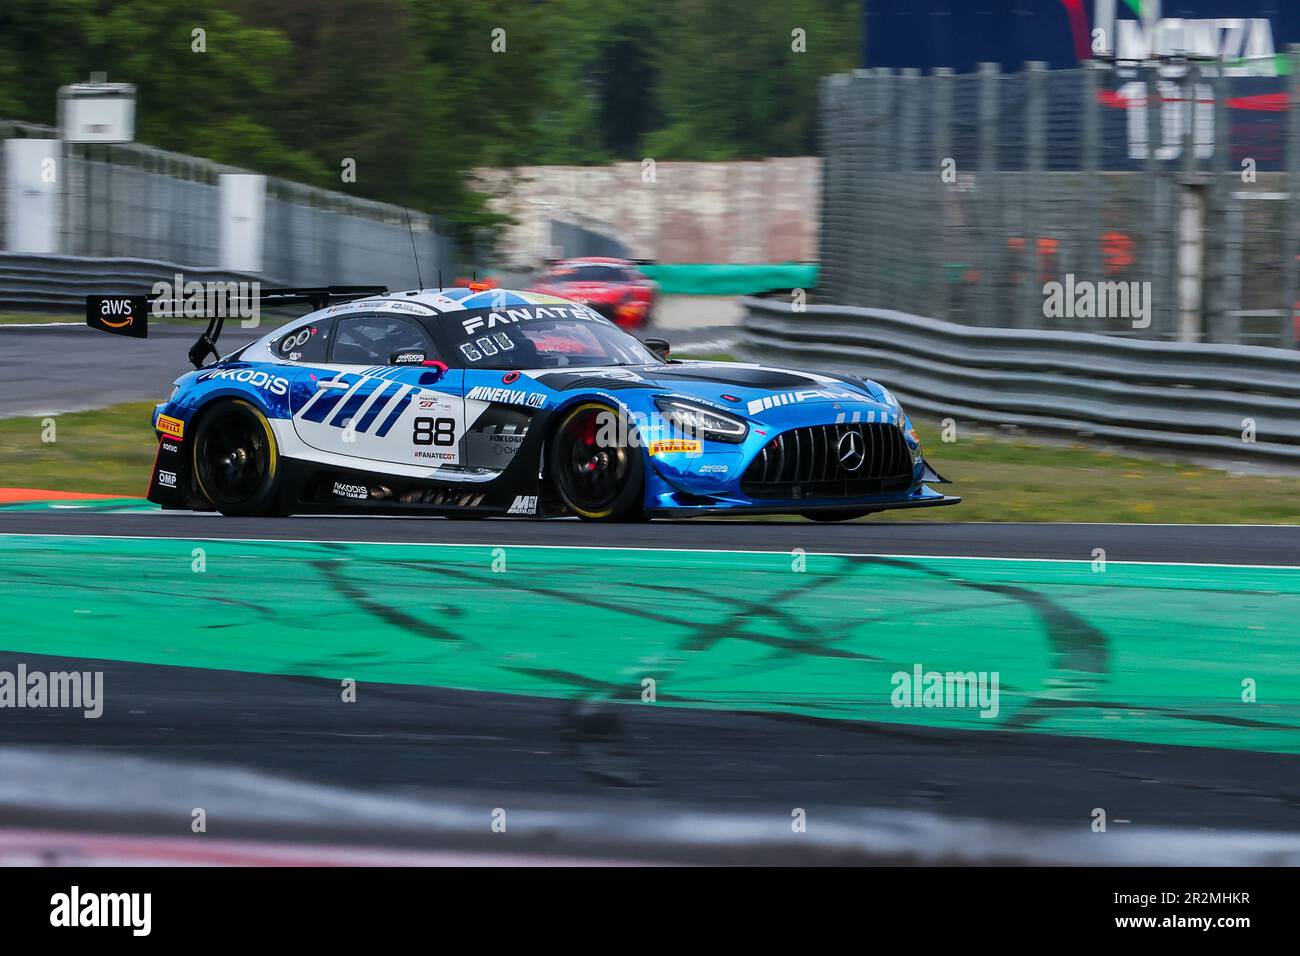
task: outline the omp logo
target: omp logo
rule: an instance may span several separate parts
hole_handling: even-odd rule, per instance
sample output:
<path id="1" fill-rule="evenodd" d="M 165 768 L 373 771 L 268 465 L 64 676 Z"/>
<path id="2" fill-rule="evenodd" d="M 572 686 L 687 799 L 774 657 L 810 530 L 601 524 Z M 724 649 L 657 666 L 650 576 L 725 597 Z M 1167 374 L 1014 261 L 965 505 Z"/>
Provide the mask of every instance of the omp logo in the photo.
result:
<path id="1" fill-rule="evenodd" d="M 157 421 L 156 426 L 157 431 L 175 438 L 179 439 L 183 438 L 184 430 L 184 424 L 181 420 L 165 415 L 160 415 Z"/>
<path id="2" fill-rule="evenodd" d="M 158 478 L 160 486 L 174 489 L 177 485 L 177 476 L 174 472 L 166 471 L 159 471 Z"/>
<path id="3" fill-rule="evenodd" d="M 151 907 L 152 897 L 150 893 L 82 893 L 77 885 L 73 885 L 68 893 L 56 893 L 51 898 L 50 924 L 54 927 L 130 927 L 134 936 L 148 936 L 151 931 Z"/>
<path id="4" fill-rule="evenodd" d="M 471 388 L 465 398 L 490 402 L 524 405 L 530 407 L 541 407 L 545 401 L 545 395 L 541 393 L 531 393 L 524 390 L 480 386 Z"/>
<path id="5" fill-rule="evenodd" d="M 833 401 L 837 400 L 850 401 L 868 401 L 866 397 L 854 392 L 831 389 L 809 389 L 782 393 L 748 402 L 747 410 L 750 415 L 770 408 L 819 399 Z"/>
<path id="6" fill-rule="evenodd" d="M 131 326 L 135 320 L 131 299 L 105 299 L 100 302 L 100 320 L 102 324 L 110 328 L 119 329 Z M 110 317 L 123 316 L 119 321 L 110 321 Z"/>
<path id="7" fill-rule="evenodd" d="M 282 396 L 288 393 L 289 382 L 285 377 L 273 376 L 266 372 L 250 369 L 225 369 L 206 372 L 199 375 L 198 381 L 223 380 L 229 380 L 264 389 L 273 395 Z"/>

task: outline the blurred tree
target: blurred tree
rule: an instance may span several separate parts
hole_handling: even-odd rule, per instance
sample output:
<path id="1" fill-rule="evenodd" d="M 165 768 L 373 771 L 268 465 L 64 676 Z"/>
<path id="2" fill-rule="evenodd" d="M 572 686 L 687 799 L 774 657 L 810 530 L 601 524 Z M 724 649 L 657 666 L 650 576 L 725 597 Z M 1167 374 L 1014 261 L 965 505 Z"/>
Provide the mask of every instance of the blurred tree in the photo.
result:
<path id="1" fill-rule="evenodd" d="M 288 147 L 273 128 L 258 119 L 258 107 L 275 93 L 278 83 L 291 69 L 292 46 L 275 31 L 250 28 L 217 0 L 6 0 L 0 7 L 0 62 L 11 67 L 0 73 L 0 107 L 10 117 L 47 124 L 55 121 L 58 86 L 88 79 L 92 71 L 105 71 L 110 81 L 134 83 L 137 88 L 137 140 L 154 146 L 206 156 L 218 161 L 320 182 L 325 168 L 308 154 Z M 193 52 L 195 28 L 205 30 L 206 53 Z"/>
<path id="2" fill-rule="evenodd" d="M 384 201 L 423 205 L 414 170 L 420 158 L 422 101 L 426 99 L 412 18 L 406 0 L 280 0 L 272 5 L 259 0 L 227 0 L 226 4 L 245 21 L 285 37 L 292 50 L 291 67 L 277 78 L 273 95 L 262 97 L 259 116 L 293 147 L 324 169 L 323 186 Z M 355 181 L 343 180 L 343 162 L 355 161 Z"/>
<path id="3" fill-rule="evenodd" d="M 52 124 L 58 87 L 98 71 L 138 87 L 137 138 L 142 142 L 284 177 L 446 214 L 469 237 L 496 223 L 466 175 L 474 167 L 567 163 L 589 164 L 618 159 L 723 159 L 804 153 L 813 150 L 817 77 L 853 68 L 857 47 L 857 0 L 557 0 L 25 0 L 0 0 L 0 117 Z M 340 163 L 355 159 L 356 182 L 343 182 Z M 806 53 L 792 50 L 794 30 L 804 30 Z M 203 30 L 204 52 L 193 51 L 197 29 Z"/>
<path id="4" fill-rule="evenodd" d="M 646 138 L 646 154 L 661 159 L 719 160 L 814 153 L 817 82 L 820 76 L 850 70 L 856 65 L 859 2 L 852 0 L 663 0 L 658 8 L 667 21 L 664 39 L 659 49 L 657 97 L 666 125 Z M 796 52 L 797 31 L 802 31 L 803 52 Z"/>
<path id="5" fill-rule="evenodd" d="M 607 15 L 592 70 L 599 93 L 600 107 L 598 120 L 599 134 L 606 149 L 616 158 L 630 160 L 642 158 L 641 150 L 646 136 L 661 125 L 662 117 L 656 97 L 665 23 L 661 10 L 654 5 L 628 3 L 605 6 Z"/>

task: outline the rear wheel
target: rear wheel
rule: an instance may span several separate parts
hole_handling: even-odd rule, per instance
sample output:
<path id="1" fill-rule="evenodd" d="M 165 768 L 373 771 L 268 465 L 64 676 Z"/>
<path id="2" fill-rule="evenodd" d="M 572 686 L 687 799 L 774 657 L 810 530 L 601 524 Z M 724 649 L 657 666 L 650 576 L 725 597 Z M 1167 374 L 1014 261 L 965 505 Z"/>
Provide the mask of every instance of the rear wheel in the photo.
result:
<path id="1" fill-rule="evenodd" d="M 548 473 L 563 503 L 584 520 L 615 521 L 637 520 L 641 516 L 644 479 L 644 464 L 641 450 L 634 446 L 626 419 L 610 406 L 597 402 L 587 402 L 566 412 L 548 445 L 547 459 Z"/>
<path id="2" fill-rule="evenodd" d="M 803 517 L 816 522 L 827 523 L 853 520 L 874 513 L 874 510 L 831 510 L 829 511 L 817 511 L 803 513 Z"/>
<path id="3" fill-rule="evenodd" d="M 277 445 L 270 424 L 259 409 L 244 400 L 229 400 L 215 405 L 201 417 L 192 446 L 194 472 L 199 489 L 220 513 L 231 516 L 273 515 L 279 486 Z"/>

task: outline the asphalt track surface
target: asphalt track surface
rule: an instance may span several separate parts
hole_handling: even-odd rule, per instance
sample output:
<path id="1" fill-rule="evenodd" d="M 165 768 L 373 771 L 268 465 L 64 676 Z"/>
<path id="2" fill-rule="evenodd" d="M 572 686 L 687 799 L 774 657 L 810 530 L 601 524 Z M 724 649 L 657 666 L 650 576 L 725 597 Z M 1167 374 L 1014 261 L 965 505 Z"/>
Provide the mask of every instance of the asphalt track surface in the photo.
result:
<path id="1" fill-rule="evenodd" d="M 185 325 L 153 325 L 146 340 L 97 333 L 82 324 L 28 327 L 0 326 L 0 418 L 61 413 L 93 409 L 125 402 L 165 400 L 174 379 L 190 369 L 186 353 L 205 326 L 198 321 Z M 223 354 L 248 343 L 283 321 L 267 316 L 260 329 L 241 330 L 238 320 L 230 320 L 220 339 Z"/>
<path id="2" fill-rule="evenodd" d="M 97 669 L 116 690 L 98 722 L 57 711 L 8 711 L 5 745 L 77 752 L 109 752 L 271 771 L 303 781 L 413 797 L 462 792 L 494 801 L 537 796 L 774 812 L 864 807 L 925 811 L 951 818 L 979 818 L 1069 828 L 1086 827 L 1090 809 L 1100 806 L 1133 826 L 1171 825 L 1196 829 L 1294 831 L 1300 818 L 1300 757 L 1288 754 L 1172 746 L 1010 731 L 993 733 L 776 714 L 627 706 L 595 700 L 563 700 L 419 686 L 368 685 L 354 708 L 339 709 L 337 681 L 151 664 L 74 660 L 0 651 L 0 668 Z M 801 547 L 815 553 L 1025 557 L 1087 561 L 1102 547 L 1110 561 L 1185 562 L 1218 565 L 1294 565 L 1300 553 L 1300 527 L 1052 525 L 879 522 L 829 526 L 806 523 L 706 521 L 604 526 L 578 522 L 311 517 L 244 520 L 186 513 L 0 512 L 0 533 L 242 539 L 780 551 Z"/>

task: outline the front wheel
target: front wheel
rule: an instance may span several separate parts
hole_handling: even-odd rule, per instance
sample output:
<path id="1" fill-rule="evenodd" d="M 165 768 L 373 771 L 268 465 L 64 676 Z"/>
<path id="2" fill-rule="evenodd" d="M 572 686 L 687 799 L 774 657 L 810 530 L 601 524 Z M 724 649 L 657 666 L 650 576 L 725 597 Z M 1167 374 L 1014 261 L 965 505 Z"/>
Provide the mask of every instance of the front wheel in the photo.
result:
<path id="1" fill-rule="evenodd" d="M 625 417 L 610 406 L 597 402 L 586 402 L 566 412 L 548 445 L 547 471 L 563 503 L 581 519 L 597 521 L 635 521 L 641 516 L 644 479 L 644 459 Z"/>
<path id="2" fill-rule="evenodd" d="M 192 446 L 194 472 L 200 491 L 221 514 L 229 516 L 252 516 L 274 514 L 279 485 L 277 445 L 270 424 L 258 408 L 244 400 L 221 401 L 205 413 L 199 423 Z"/>
<path id="3" fill-rule="evenodd" d="M 803 517 L 816 522 L 826 523 L 848 521 L 876 513 L 872 510 L 830 510 L 828 511 L 815 511 L 803 513 Z"/>

